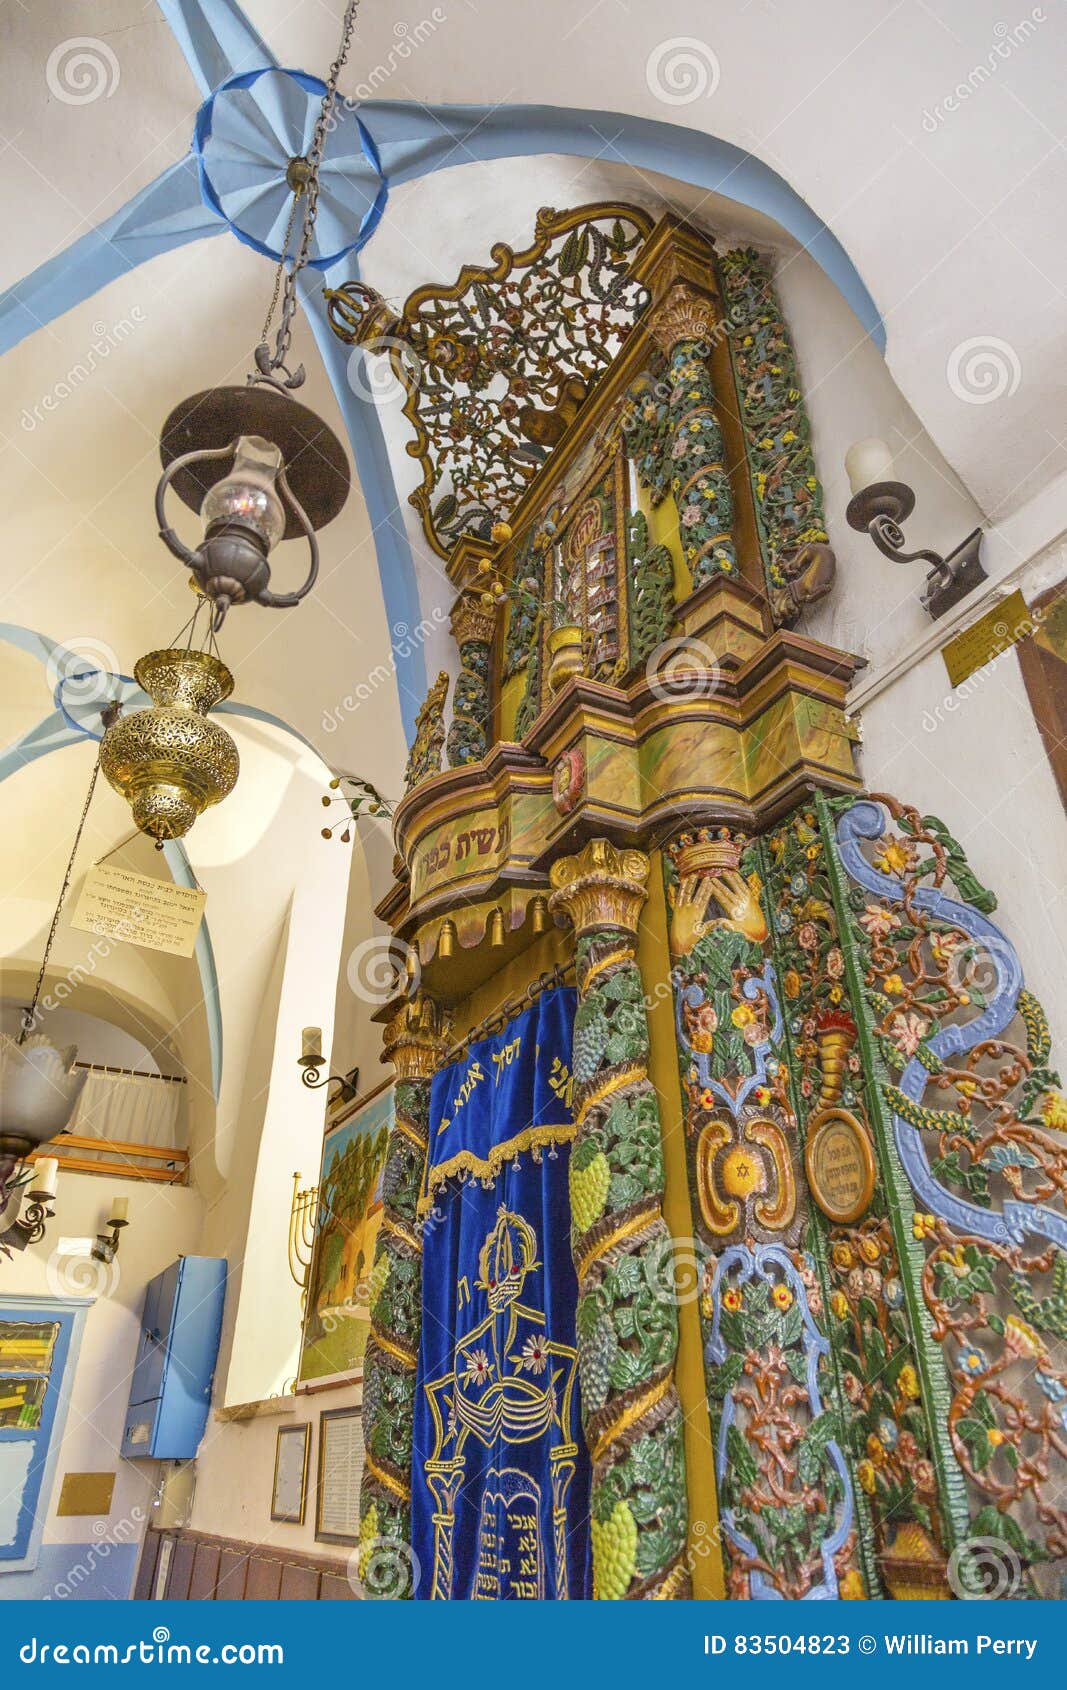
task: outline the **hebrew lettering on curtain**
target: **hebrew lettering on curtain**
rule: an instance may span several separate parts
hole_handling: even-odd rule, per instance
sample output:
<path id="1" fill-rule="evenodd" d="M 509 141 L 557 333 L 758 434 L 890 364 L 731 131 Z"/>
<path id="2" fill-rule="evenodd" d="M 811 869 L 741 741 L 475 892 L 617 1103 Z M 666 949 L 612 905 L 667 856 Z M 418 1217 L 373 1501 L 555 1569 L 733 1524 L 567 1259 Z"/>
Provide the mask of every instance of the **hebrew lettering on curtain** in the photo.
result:
<path id="1" fill-rule="evenodd" d="M 589 1460 L 582 1439 L 575 1331 L 576 1281 L 569 1248 L 568 1162 L 573 1131 L 570 1058 L 576 995 L 570 988 L 547 992 L 500 1033 L 473 1045 L 465 1058 L 438 1073 L 432 1087 L 427 1171 L 420 1205 L 424 1226 L 422 1328 L 414 1420 L 412 1534 L 420 1572 L 416 1595 L 436 1599 L 566 1599 L 590 1596 Z"/>

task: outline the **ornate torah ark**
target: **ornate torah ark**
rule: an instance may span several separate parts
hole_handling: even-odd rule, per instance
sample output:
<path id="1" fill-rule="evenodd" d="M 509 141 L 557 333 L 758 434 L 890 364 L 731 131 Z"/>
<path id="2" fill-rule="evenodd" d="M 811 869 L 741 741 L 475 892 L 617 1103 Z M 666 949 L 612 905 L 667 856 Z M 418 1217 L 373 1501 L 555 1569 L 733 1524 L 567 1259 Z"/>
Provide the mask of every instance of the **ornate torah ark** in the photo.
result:
<path id="1" fill-rule="evenodd" d="M 405 405 L 424 478 L 412 499 L 455 587 L 456 674 L 441 673 L 423 709 L 396 818 L 396 882 L 379 911 L 412 952 L 409 988 L 389 1010 L 386 1050 L 399 1075 L 365 1384 L 364 1577 L 383 1595 L 507 1595 L 577 1594 L 581 1560 L 560 1560 L 560 1511 L 581 1485 L 596 1597 L 801 1599 L 1049 1593 L 1063 1552 L 1067 1305 L 1066 1103 L 1050 1065 L 1048 1028 L 983 889 L 942 821 L 862 790 L 845 699 L 856 660 L 794 631 L 804 605 L 831 590 L 834 574 L 797 364 L 766 261 L 749 249 L 722 252 L 688 225 L 613 204 L 540 214 L 532 246 L 412 295 L 399 317 L 359 284 L 331 296 L 331 318 L 342 339 L 389 344 L 398 376 L 418 366 Z M 569 1235 L 569 1307 L 550 1320 L 535 1269 L 552 1254 L 500 1191 L 485 1238 L 478 1317 L 466 1312 L 473 1279 L 456 1280 L 460 1363 L 424 1374 L 427 1226 L 452 1226 L 442 1194 L 471 1180 L 484 1192 L 540 1156 L 570 1159 L 541 1223 Z M 497 1057 L 541 991 L 569 995 L 568 1110 L 540 1139 L 533 1105 L 522 1103 L 424 1196 L 473 1064 Z M 459 1432 L 492 1477 L 482 1556 L 461 1592 L 448 1565 L 412 1552 L 412 1493 L 434 1460 L 435 1528 L 448 1543 L 465 1476 Z M 526 1409 L 544 1442 L 546 1511 L 505 1467 Z M 415 1437 L 429 1384 L 439 1435 Z"/>

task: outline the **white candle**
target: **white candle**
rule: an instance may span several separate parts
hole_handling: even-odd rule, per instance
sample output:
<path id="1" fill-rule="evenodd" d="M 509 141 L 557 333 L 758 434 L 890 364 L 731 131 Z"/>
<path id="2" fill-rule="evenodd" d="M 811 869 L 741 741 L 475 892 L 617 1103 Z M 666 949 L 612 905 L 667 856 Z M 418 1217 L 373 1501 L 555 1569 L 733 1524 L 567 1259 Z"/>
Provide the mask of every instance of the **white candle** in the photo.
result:
<path id="1" fill-rule="evenodd" d="M 129 1201 L 128 1197 L 115 1197 L 112 1202 L 109 1225 L 123 1224 L 127 1223 Z"/>
<path id="2" fill-rule="evenodd" d="M 877 483 L 893 480 L 893 453 L 885 441 L 875 438 L 869 438 L 857 442 L 850 447 L 845 456 L 845 466 L 849 479 L 852 493 L 856 494 Z"/>
<path id="3" fill-rule="evenodd" d="M 57 1189 L 58 1159 L 49 1157 L 36 1159 L 31 1184 L 31 1195 L 38 1197 L 54 1197 Z"/>
<path id="4" fill-rule="evenodd" d="M 321 1058 L 322 1046 L 322 1030 L 318 1027 L 305 1027 L 302 1031 L 302 1059 L 307 1060 L 314 1058 Z"/>

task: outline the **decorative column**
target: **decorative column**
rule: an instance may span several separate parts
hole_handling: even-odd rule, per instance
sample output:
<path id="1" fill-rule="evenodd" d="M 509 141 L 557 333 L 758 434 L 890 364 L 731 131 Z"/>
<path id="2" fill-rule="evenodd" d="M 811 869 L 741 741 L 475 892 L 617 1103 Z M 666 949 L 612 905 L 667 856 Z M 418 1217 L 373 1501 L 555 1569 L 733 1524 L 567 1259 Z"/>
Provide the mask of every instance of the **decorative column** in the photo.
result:
<path id="1" fill-rule="evenodd" d="M 453 767 L 477 761 L 485 756 L 491 712 L 489 681 L 491 656 L 495 627 L 497 600 L 490 591 L 476 592 L 465 591 L 454 606 L 451 619 L 451 630 L 458 644 L 461 668 L 453 692 L 453 717 L 448 732 L 446 747 L 448 764 Z"/>
<path id="2" fill-rule="evenodd" d="M 383 1174 L 383 1212 L 371 1277 L 371 1331 L 364 1359 L 363 1414 L 365 1454 L 360 1505 L 361 1519 L 359 1573 L 368 1597 L 404 1599 L 413 1595 L 416 1575 L 410 1548 L 412 1427 L 421 1316 L 421 1240 L 416 1215 L 427 1150 L 431 1080 L 444 1052 L 439 1007 L 421 992 L 413 1001 L 403 1004 L 388 1026 L 383 1053 L 396 1069 L 395 1116 Z"/>
<path id="3" fill-rule="evenodd" d="M 685 1558 L 687 1503 L 681 1409 L 674 1382 L 677 1329 L 674 1247 L 662 1215 L 663 1169 L 660 1119 L 655 1090 L 648 1076 L 649 1036 L 642 981 L 635 959 L 637 926 L 647 895 L 649 857 L 637 850 L 620 851 L 600 838 L 551 867 L 551 908 L 567 916 L 576 930 L 579 1003 L 574 1029 L 572 1063 L 577 1134 L 570 1162 L 571 1238 L 579 1289 L 577 1328 L 584 1431 L 592 1463 L 591 1513 L 595 1595 L 599 1598 L 688 1598 L 691 1584 Z"/>
<path id="4" fill-rule="evenodd" d="M 725 450 L 707 358 L 718 331 L 714 301 L 686 283 L 680 281 L 672 287 L 650 321 L 652 335 L 668 361 L 669 399 L 660 448 L 666 455 L 661 472 L 662 480 L 669 472 L 671 489 L 677 507 L 683 552 L 692 575 L 694 590 L 717 575 L 731 576 L 737 572 L 737 555 L 732 533 L 734 517 L 732 496 L 725 464 Z"/>
<path id="5" fill-rule="evenodd" d="M 443 716 L 450 678 L 447 671 L 440 671 L 417 715 L 415 736 L 409 753 L 404 776 L 405 792 L 410 792 L 423 781 L 441 770 L 441 756 L 445 738 Z"/>

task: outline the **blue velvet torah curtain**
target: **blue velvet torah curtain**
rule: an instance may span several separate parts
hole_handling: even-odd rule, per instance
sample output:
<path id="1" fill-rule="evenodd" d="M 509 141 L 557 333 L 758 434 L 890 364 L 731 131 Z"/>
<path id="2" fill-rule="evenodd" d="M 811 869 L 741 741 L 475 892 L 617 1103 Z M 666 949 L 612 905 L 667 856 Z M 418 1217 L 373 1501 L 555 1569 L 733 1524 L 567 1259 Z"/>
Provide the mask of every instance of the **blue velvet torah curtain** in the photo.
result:
<path id="1" fill-rule="evenodd" d="M 587 1599 L 591 1594 L 588 1457 L 582 1434 L 575 1334 L 576 1280 L 569 1248 L 568 1164 L 573 1130 L 570 1063 L 576 993 L 560 988 L 543 994 L 532 1007 L 435 1077 L 431 1095 L 429 1152 L 420 1209 L 423 1224 L 422 1325 L 414 1416 L 412 1543 L 417 1562 L 416 1596 L 425 1600 Z"/>

